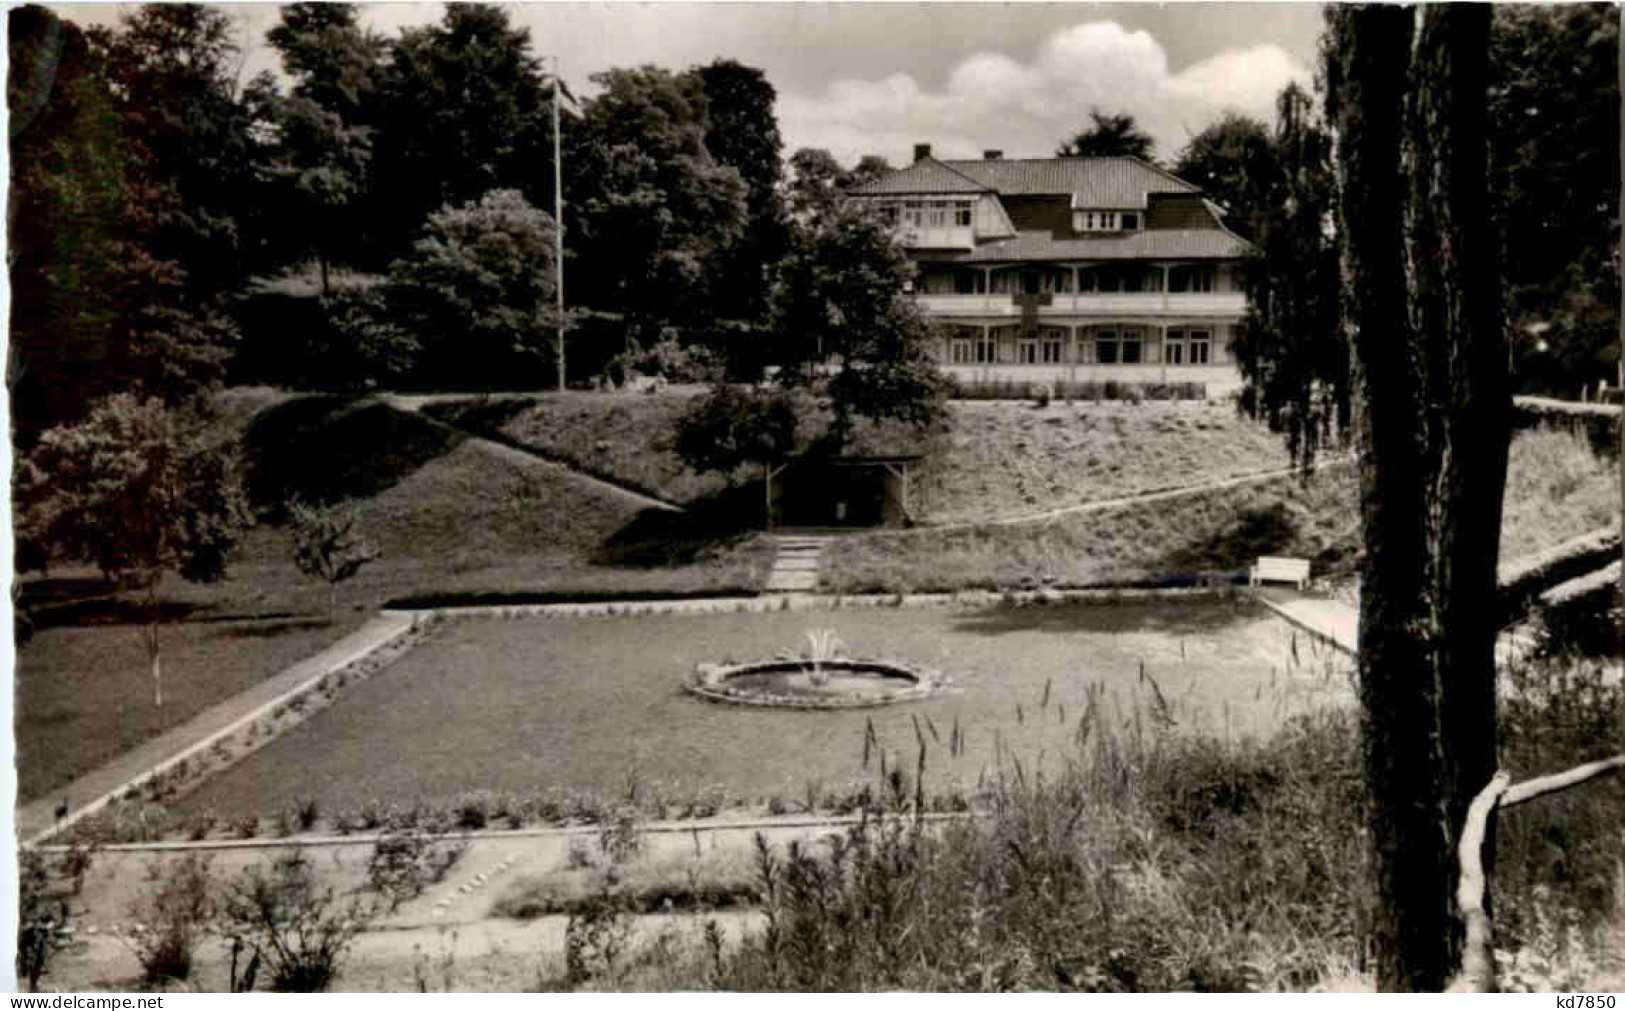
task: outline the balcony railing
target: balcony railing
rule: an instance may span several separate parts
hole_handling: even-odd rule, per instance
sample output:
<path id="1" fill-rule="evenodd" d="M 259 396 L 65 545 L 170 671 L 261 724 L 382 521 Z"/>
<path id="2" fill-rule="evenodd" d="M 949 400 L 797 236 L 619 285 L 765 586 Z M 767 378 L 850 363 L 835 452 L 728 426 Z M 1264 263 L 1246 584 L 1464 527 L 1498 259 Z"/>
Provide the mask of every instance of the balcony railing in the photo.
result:
<path id="1" fill-rule="evenodd" d="M 1062 293 L 1052 295 L 1050 304 L 1041 306 L 1038 311 L 1041 317 L 1061 313 L 1137 314 L 1166 316 L 1187 315 L 1216 315 L 1239 316 L 1246 312 L 1245 294 L 1240 292 L 1184 293 L 1151 292 L 1147 293 Z M 928 294 L 916 296 L 919 306 L 929 315 L 970 315 L 996 318 L 1021 316 L 1021 310 L 1012 294 Z"/>

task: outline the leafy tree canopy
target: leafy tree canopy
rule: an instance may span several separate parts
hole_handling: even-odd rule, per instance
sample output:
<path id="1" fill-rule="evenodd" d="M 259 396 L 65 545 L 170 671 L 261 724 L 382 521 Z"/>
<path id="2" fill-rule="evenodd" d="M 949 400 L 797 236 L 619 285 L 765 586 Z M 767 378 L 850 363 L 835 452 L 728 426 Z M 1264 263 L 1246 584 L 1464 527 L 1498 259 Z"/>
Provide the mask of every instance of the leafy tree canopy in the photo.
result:
<path id="1" fill-rule="evenodd" d="M 1154 162 L 1154 140 L 1141 130 L 1132 115 L 1106 113 L 1097 108 L 1092 108 L 1089 113 L 1091 124 L 1058 148 L 1057 155 L 1064 157 L 1096 157 L 1119 156 L 1135 157 L 1148 162 Z"/>
<path id="2" fill-rule="evenodd" d="M 1619 186 L 1621 163 L 1618 7 L 1604 4 L 1538 5 L 1508 4 L 1495 7 L 1491 29 L 1490 88 L 1492 198 L 1504 238 L 1509 324 L 1513 338 L 1514 368 L 1523 389 L 1572 397 L 1601 378 L 1617 382 L 1620 229 Z"/>
<path id="3" fill-rule="evenodd" d="M 582 281 L 573 288 L 588 305 L 625 312 L 634 336 L 651 338 L 666 322 L 696 319 L 708 313 L 711 285 L 721 256 L 744 233 L 748 188 L 738 169 L 717 163 L 705 145 L 708 123 L 705 92 L 699 78 L 648 66 L 608 71 L 593 78 L 603 91 L 587 103 L 569 158 L 577 226 L 577 245 L 583 269 L 573 274 Z"/>
<path id="4" fill-rule="evenodd" d="M 375 154 L 380 169 L 374 176 L 378 215 L 388 214 L 395 225 L 384 246 L 397 250 L 404 246 L 411 229 L 435 208 L 465 203 L 495 189 L 517 189 L 536 204 L 551 203 L 552 160 L 549 94 L 527 30 L 514 28 L 502 7 L 483 4 L 451 4 L 438 24 L 405 30 L 393 43 L 382 79 Z"/>
<path id="5" fill-rule="evenodd" d="M 837 444 L 845 443 L 854 417 L 898 420 L 924 427 L 937 421 L 943 409 L 944 387 L 926 346 L 930 335 L 911 295 L 905 289 L 913 268 L 886 226 L 865 209 L 845 203 L 796 230 L 790 252 L 780 264 L 771 296 L 772 322 L 782 382 L 793 385 L 811 382 L 817 366 L 827 363 L 838 367 L 826 387 L 836 419 L 831 431 Z"/>
<path id="6" fill-rule="evenodd" d="M 1206 195 L 1229 211 L 1226 225 L 1249 237 L 1253 235 L 1252 218 L 1262 210 L 1277 181 L 1278 166 L 1270 132 L 1263 123 L 1236 113 L 1227 113 L 1218 121 L 1195 135 L 1181 152 L 1172 169 L 1176 176 L 1201 187 Z"/>
<path id="7" fill-rule="evenodd" d="M 496 190 L 477 201 L 433 213 L 410 255 L 396 262 L 391 270 L 389 303 L 423 350 L 418 367 L 438 384 L 483 387 L 523 383 L 528 375 L 539 380 L 556 327 L 555 225 L 550 215 L 530 205 L 517 190 Z"/>

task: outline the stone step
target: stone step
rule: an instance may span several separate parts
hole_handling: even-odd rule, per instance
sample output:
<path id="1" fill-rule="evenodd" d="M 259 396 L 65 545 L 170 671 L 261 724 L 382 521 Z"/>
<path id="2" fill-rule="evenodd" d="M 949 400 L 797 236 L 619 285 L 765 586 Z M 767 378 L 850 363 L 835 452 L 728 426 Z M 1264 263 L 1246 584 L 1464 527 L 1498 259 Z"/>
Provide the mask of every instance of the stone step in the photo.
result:
<path id="1" fill-rule="evenodd" d="M 819 561 L 815 558 L 787 558 L 781 557 L 775 561 L 772 571 L 775 573 L 797 571 L 819 571 Z"/>
<path id="2" fill-rule="evenodd" d="M 818 577 L 816 572 L 802 572 L 780 573 L 776 572 L 769 577 L 766 586 L 767 592 L 811 591 L 817 587 Z"/>

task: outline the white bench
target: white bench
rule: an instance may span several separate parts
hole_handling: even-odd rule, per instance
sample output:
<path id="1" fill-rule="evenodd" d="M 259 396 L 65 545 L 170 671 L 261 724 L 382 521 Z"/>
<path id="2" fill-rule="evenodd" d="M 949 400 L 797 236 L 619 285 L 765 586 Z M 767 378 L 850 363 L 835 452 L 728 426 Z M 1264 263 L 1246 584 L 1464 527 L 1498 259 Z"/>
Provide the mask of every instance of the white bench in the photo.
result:
<path id="1" fill-rule="evenodd" d="M 1293 583 L 1299 591 L 1306 587 L 1310 578 L 1310 560 L 1301 558 L 1260 556 L 1249 572 L 1249 585 L 1254 586 L 1266 581 Z"/>

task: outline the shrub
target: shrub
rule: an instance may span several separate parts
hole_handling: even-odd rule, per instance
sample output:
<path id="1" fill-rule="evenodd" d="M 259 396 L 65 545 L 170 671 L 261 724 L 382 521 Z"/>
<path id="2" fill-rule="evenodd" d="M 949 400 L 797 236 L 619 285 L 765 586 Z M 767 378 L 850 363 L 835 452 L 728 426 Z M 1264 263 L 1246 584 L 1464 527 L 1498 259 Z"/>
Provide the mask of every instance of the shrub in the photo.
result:
<path id="1" fill-rule="evenodd" d="M 268 868 L 260 864 L 245 869 L 226 891 L 222 903 L 222 929 L 237 951 L 248 953 L 267 972 L 271 989 L 281 992 L 319 992 L 328 989 L 348 947 L 376 914 L 375 908 L 358 900 L 342 903 L 331 888 L 320 888 L 313 866 L 300 849 L 278 857 Z"/>
<path id="2" fill-rule="evenodd" d="M 62 854 L 59 860 L 57 870 L 61 877 L 69 883 L 72 894 L 77 896 L 81 893 L 85 879 L 92 865 L 98 846 L 95 842 L 73 841 Z"/>
<path id="3" fill-rule="evenodd" d="M 607 883 L 605 888 L 579 912 L 572 914 L 566 924 L 565 939 L 566 985 L 573 988 L 593 980 L 615 976 L 631 939 L 632 919 L 622 900 Z"/>
<path id="4" fill-rule="evenodd" d="M 441 881 L 466 851 L 467 845 L 464 841 L 435 840 L 418 828 L 407 828 L 389 832 L 379 838 L 369 859 L 367 870 L 369 887 L 380 895 L 392 912 L 405 902 L 418 896 L 429 885 Z"/>
<path id="5" fill-rule="evenodd" d="M 190 978 L 194 948 L 207 929 L 214 912 L 214 883 L 206 856 L 189 854 L 178 860 L 150 862 L 145 873 L 146 888 L 130 908 L 130 916 L 141 928 L 130 941 L 148 983 L 158 983 L 168 980 L 183 981 Z"/>
<path id="6" fill-rule="evenodd" d="M 54 958 L 68 943 L 71 912 L 66 895 L 53 885 L 44 856 L 36 849 L 24 848 L 18 851 L 19 869 L 18 892 L 18 927 L 16 957 L 16 971 L 19 979 L 27 981 L 30 990 L 38 991 L 40 979 L 47 973 Z"/>

